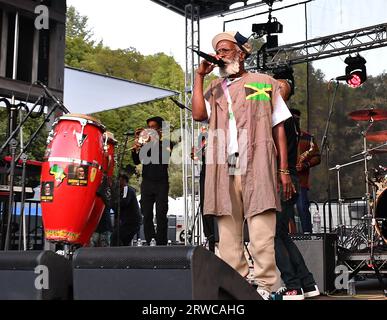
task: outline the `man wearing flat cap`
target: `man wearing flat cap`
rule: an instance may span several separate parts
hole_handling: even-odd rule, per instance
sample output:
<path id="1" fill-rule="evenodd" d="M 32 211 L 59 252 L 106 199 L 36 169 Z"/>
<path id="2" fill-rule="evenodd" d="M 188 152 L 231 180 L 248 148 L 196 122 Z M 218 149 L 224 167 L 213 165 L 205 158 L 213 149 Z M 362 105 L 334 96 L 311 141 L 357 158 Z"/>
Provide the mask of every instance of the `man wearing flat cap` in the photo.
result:
<path id="1" fill-rule="evenodd" d="M 274 249 L 274 240 L 276 225 L 276 211 L 281 211 L 280 198 L 277 189 L 277 179 L 282 185 L 284 198 L 290 198 L 294 190 L 288 172 L 286 138 L 283 123 L 291 115 L 281 96 L 279 83 L 273 78 L 267 75 L 247 72 L 244 66 L 245 59 L 252 53 L 252 48 L 247 39 L 238 32 L 224 32 L 215 36 L 212 42 L 216 59 L 222 59 L 225 65 L 219 69 L 220 78 L 211 82 L 208 89 L 204 92 L 203 87 L 204 77 L 213 71 L 215 65 L 203 59 L 196 72 L 192 104 L 193 117 L 197 121 L 209 120 L 208 144 L 207 149 L 204 213 L 217 216 L 219 235 L 219 252 L 222 259 L 246 278 L 249 272 L 249 266 L 244 254 L 243 224 L 247 221 L 250 241 L 249 249 L 254 261 L 254 279 L 258 286 L 257 291 L 265 299 L 269 299 L 271 290 L 277 279 Z"/>

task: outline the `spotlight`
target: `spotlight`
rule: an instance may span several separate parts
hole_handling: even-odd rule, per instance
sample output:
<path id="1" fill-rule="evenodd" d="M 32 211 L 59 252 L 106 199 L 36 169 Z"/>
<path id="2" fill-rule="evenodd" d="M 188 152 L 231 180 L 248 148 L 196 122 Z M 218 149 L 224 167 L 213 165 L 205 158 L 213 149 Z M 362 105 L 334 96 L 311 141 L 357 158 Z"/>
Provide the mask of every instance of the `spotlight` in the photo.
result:
<path id="1" fill-rule="evenodd" d="M 356 88 L 362 85 L 367 79 L 366 68 L 365 63 L 366 65 L 366 60 L 358 54 L 354 57 L 350 56 L 346 58 L 344 62 L 347 64 L 346 71 L 346 81 L 349 86 L 353 88 Z"/>

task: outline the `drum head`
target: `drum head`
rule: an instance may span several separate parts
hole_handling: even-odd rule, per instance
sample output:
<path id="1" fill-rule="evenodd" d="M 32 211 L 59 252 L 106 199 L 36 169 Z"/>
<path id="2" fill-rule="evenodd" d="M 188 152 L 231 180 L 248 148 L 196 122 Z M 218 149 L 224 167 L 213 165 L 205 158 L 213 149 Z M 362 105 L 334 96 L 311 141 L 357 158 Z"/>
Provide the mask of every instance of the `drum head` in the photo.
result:
<path id="1" fill-rule="evenodd" d="M 104 125 L 97 119 L 91 116 L 82 114 L 68 114 L 61 116 L 58 121 L 67 120 L 79 121 L 83 121 L 86 120 L 88 124 L 91 124 L 97 127 L 103 131 L 104 133 L 106 130 L 106 129 Z"/>

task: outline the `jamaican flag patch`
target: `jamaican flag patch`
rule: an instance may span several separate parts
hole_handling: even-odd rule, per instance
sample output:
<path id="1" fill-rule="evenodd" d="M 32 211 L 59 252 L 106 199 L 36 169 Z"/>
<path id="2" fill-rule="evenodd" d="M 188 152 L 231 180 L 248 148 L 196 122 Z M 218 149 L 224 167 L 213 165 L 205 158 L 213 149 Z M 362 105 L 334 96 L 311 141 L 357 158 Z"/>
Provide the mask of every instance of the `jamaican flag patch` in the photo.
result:
<path id="1" fill-rule="evenodd" d="M 271 101 L 272 86 L 271 84 L 261 83 L 249 83 L 244 85 L 246 93 L 246 100 L 261 101 Z"/>

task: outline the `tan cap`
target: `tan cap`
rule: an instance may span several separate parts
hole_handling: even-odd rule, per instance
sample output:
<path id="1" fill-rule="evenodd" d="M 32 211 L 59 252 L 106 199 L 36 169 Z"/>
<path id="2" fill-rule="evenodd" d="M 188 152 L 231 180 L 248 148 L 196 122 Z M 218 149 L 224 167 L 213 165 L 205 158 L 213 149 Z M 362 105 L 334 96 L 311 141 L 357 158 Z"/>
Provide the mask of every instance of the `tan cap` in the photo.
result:
<path id="1" fill-rule="evenodd" d="M 250 55 L 252 52 L 252 47 L 250 43 L 248 43 L 248 38 L 246 38 L 238 32 L 233 31 L 231 32 L 223 32 L 218 34 L 214 37 L 212 41 L 212 45 L 215 51 L 218 43 L 223 40 L 227 40 L 237 44 L 246 54 Z"/>

